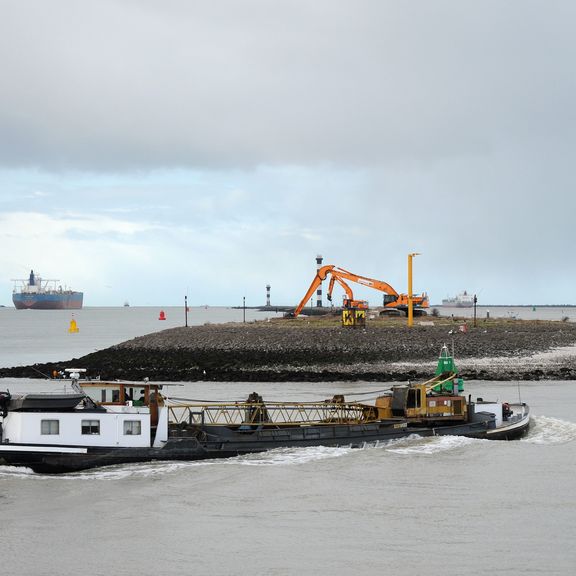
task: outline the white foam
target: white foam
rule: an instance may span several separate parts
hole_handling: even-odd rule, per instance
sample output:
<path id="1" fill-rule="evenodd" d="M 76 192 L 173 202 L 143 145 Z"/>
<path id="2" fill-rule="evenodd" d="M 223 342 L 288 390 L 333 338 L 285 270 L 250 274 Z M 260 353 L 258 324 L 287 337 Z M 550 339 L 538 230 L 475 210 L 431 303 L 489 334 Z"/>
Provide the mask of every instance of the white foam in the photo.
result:
<path id="1" fill-rule="evenodd" d="M 543 416 L 531 417 L 531 426 L 528 435 L 521 441 L 534 444 L 547 445 L 561 444 L 576 440 L 576 423 L 571 422 L 551 417 Z"/>
<path id="2" fill-rule="evenodd" d="M 58 475 L 59 477 L 72 480 L 114 480 L 123 479 L 129 477 L 138 477 L 143 478 L 166 475 L 190 468 L 205 466 L 214 466 L 219 465 L 226 460 L 216 459 L 208 460 L 184 461 L 162 461 L 131 464 L 122 464 L 67 474 Z"/>
<path id="3" fill-rule="evenodd" d="M 33 477 L 34 473 L 31 469 L 22 467 L 0 466 L 0 477 Z"/>
<path id="4" fill-rule="evenodd" d="M 391 453 L 406 455 L 430 455 L 459 449 L 477 443 L 486 441 L 465 437 L 444 435 L 446 436 L 425 437 L 427 438 L 417 437 L 412 437 L 405 439 L 401 442 L 395 443 L 386 447 L 386 450 Z"/>
<path id="5" fill-rule="evenodd" d="M 315 447 L 295 448 L 281 448 L 261 453 L 246 455 L 226 462 L 230 463 L 251 466 L 301 465 L 310 462 L 340 457 L 350 453 L 353 449 L 349 447 L 336 447 L 314 446 Z"/>
<path id="6" fill-rule="evenodd" d="M 432 454 L 465 446 L 473 440 L 460 437 L 444 436 L 429 438 L 423 438 L 417 435 L 412 435 L 406 438 L 366 444 L 363 448 L 317 446 L 298 448 L 280 448 L 268 451 L 231 458 L 181 462 L 167 461 L 120 465 L 59 475 L 57 477 L 66 480 L 118 480 L 130 477 L 150 477 L 168 474 L 199 466 L 290 466 L 306 464 L 312 462 L 341 457 L 360 450 L 382 449 L 397 454 Z M 53 476 L 34 474 L 31 470 L 24 468 L 0 467 L 0 475 L 6 475 L 39 478 L 53 478 Z"/>

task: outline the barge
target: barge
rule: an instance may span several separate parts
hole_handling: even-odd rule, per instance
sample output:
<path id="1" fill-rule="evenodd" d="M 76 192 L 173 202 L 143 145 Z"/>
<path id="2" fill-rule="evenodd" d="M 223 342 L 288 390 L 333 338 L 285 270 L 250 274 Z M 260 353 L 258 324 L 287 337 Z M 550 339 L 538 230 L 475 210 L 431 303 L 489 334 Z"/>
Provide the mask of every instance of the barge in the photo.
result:
<path id="1" fill-rule="evenodd" d="M 516 440 L 528 431 L 530 420 L 529 407 L 524 403 L 490 402 L 463 396 L 463 381 L 457 374 L 453 359 L 443 347 L 435 376 L 426 382 L 394 385 L 371 404 L 347 401 L 341 394 L 322 402 L 267 402 L 255 391 L 243 402 L 218 403 L 174 401 L 162 394 L 162 385 L 157 383 L 90 380 L 82 377 L 84 370 L 69 369 L 66 381 L 71 383 L 72 393 L 63 395 L 37 394 L 14 398 L 7 392 L 0 392 L 0 461 L 8 465 L 29 467 L 35 472 L 52 474 L 71 472 L 111 465 L 162 460 L 196 460 L 231 457 L 287 447 L 338 446 L 359 447 L 413 435 L 426 436 L 452 435 L 499 440 Z"/>

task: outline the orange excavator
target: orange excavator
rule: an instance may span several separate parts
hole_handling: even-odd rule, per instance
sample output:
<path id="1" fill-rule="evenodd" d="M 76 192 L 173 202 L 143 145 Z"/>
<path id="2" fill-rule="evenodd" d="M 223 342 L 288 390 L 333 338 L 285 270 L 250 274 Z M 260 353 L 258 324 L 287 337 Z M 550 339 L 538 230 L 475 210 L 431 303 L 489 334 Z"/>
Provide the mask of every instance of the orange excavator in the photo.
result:
<path id="1" fill-rule="evenodd" d="M 292 314 L 296 318 L 301 312 L 318 287 L 327 277 L 331 275 L 327 296 L 328 300 L 331 301 L 333 288 L 336 282 L 344 289 L 346 296 L 343 301 L 343 307 L 348 308 L 357 308 L 364 309 L 368 308 L 368 302 L 354 299 L 353 292 L 347 281 L 353 282 L 384 292 L 384 308 L 389 310 L 393 309 L 408 313 L 408 295 L 398 293 L 392 286 L 385 282 L 358 275 L 333 265 L 329 265 L 319 268 L 307 292 Z M 422 313 L 423 309 L 429 307 L 428 296 L 424 293 L 413 295 L 412 300 L 415 314 Z"/>

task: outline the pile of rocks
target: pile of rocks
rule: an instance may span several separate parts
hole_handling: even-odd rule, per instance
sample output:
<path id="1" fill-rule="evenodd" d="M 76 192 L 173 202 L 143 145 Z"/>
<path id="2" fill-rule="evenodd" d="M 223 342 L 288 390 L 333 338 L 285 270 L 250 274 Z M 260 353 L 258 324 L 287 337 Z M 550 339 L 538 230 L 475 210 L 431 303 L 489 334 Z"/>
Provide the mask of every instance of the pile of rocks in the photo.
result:
<path id="1" fill-rule="evenodd" d="M 484 323 L 476 328 L 468 327 L 464 332 L 457 324 L 419 325 L 409 328 L 402 324 L 378 323 L 355 329 L 295 321 L 280 321 L 243 324 L 210 325 L 171 329 L 137 338 L 98 352 L 66 362 L 0 370 L 0 376 L 37 377 L 39 371 L 46 373 L 69 366 L 82 366 L 106 379 L 140 379 L 144 377 L 164 381 L 280 381 L 403 380 L 429 376 L 435 365 L 435 360 L 444 344 L 454 351 L 463 376 L 472 379 L 501 380 L 526 379 L 576 379 L 576 355 L 569 350 L 564 354 L 540 354 L 536 359 L 533 355 L 576 344 L 576 324 L 565 322 L 519 321 Z"/>

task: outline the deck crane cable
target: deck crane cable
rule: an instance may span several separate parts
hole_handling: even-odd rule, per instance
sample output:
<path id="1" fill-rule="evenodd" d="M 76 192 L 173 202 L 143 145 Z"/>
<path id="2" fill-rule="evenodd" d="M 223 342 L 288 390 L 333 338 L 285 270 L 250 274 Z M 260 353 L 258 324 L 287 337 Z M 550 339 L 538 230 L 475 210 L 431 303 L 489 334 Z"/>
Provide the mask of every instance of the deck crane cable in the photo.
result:
<path id="1" fill-rule="evenodd" d="M 178 403 L 182 402 L 199 403 L 221 403 L 221 400 L 194 399 L 188 398 L 171 396 L 164 399 L 168 403 Z M 391 391 L 391 387 L 382 389 L 362 392 L 344 392 L 343 396 L 355 396 L 376 395 L 365 399 L 368 400 L 375 399 L 379 394 Z M 243 403 L 247 399 L 243 398 L 242 399 L 232 400 L 226 403 L 234 403 L 238 402 Z M 319 400 L 324 402 L 324 397 Z"/>
<path id="2" fill-rule="evenodd" d="M 175 397 L 171 396 L 172 397 L 164 397 L 164 400 L 168 403 L 172 403 L 176 404 L 184 402 L 196 403 L 200 404 L 207 403 L 221 404 L 224 401 L 220 400 L 195 399 L 179 397 Z M 233 403 L 243 403 L 247 399 L 244 398 L 235 400 L 225 401 L 226 404 Z"/>

